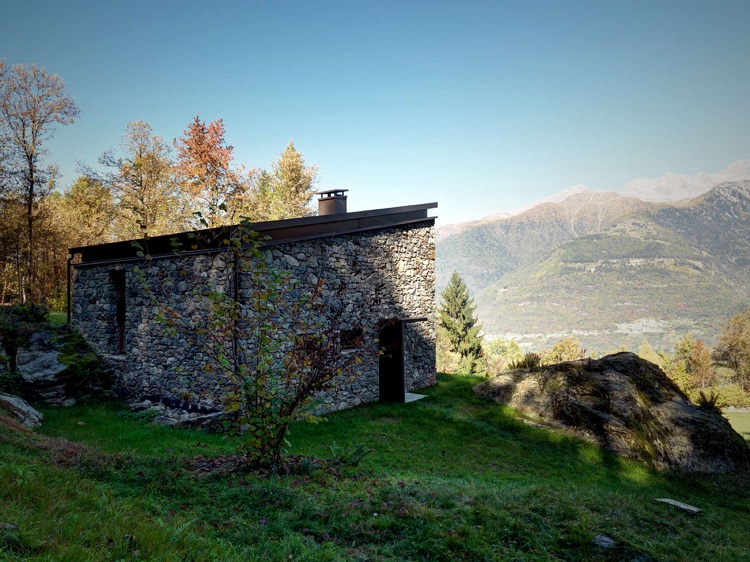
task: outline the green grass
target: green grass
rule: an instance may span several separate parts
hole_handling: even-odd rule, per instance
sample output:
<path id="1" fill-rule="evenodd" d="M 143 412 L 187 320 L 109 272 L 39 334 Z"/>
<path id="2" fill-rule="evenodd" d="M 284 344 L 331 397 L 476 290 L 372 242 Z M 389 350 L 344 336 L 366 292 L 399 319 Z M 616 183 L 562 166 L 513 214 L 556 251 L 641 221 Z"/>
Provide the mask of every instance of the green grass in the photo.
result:
<path id="1" fill-rule="evenodd" d="M 748 441 L 750 442 L 750 412 L 725 412 L 724 415 L 730 422 L 734 429 Z"/>
<path id="2" fill-rule="evenodd" d="M 294 474 L 223 473 L 205 476 L 187 467 L 210 463 L 218 455 L 226 455 L 232 446 L 220 436 L 153 426 L 114 403 L 96 402 L 65 409 L 46 408 L 41 438 L 0 429 L 0 523 L 17 525 L 19 529 L 0 529 L 0 559 L 19 560 L 519 560 L 741 560 L 750 558 L 750 488 L 747 475 L 718 477 L 670 475 L 615 457 L 579 440 L 525 425 L 509 410 L 471 395 L 476 379 L 441 376 L 427 399 L 408 404 L 374 404 L 330 415 L 328 422 L 316 425 L 294 424 L 290 436 L 294 454 L 330 458 L 333 442 L 343 451 L 361 443 L 375 450 L 356 468 L 334 468 L 303 461 Z M 703 508 L 696 518 L 653 500 L 665 496 Z M 606 534 L 618 542 L 620 548 L 607 552 L 591 544 L 597 534 Z"/>
<path id="3" fill-rule="evenodd" d="M 52 324 L 63 324 L 67 322 L 67 312 L 49 312 L 48 317 L 48 321 Z"/>

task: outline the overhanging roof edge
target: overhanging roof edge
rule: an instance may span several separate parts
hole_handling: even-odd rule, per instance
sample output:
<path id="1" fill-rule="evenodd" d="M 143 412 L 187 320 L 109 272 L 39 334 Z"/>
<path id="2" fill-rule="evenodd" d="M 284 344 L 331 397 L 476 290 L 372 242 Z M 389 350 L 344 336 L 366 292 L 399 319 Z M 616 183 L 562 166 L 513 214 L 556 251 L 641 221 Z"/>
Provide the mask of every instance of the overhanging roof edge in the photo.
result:
<path id="1" fill-rule="evenodd" d="M 364 218 L 372 218 L 382 216 L 424 211 L 427 218 L 426 210 L 439 207 L 437 202 L 361 211 L 347 213 L 276 220 L 251 223 L 251 230 L 261 233 L 265 231 L 311 225 L 323 225 Z M 137 238 L 122 241 L 69 248 L 69 253 L 80 253 L 86 249 L 124 244 L 131 244 L 142 239 Z M 207 235 L 212 232 L 220 232 L 221 227 L 214 228 L 180 232 L 156 236 L 151 239 L 168 239 L 193 233 Z M 228 225 L 230 229 L 239 225 Z"/>
<path id="2" fill-rule="evenodd" d="M 301 219 L 292 219 L 252 224 L 252 229 L 258 232 L 261 236 L 265 234 L 271 237 L 265 244 L 274 245 L 374 230 L 428 221 L 434 223 L 436 217 L 427 217 L 427 209 L 438 207 L 436 203 L 386 209 L 391 213 L 376 212 L 386 210 L 366 211 Z M 82 262 L 73 265 L 79 266 L 88 263 L 114 263 L 135 259 L 138 248 L 133 247 L 133 242 L 145 242 L 136 239 L 118 242 L 74 248 L 69 249 L 70 254 L 81 254 Z M 157 236 L 144 243 L 146 252 L 154 257 L 158 256 L 163 258 L 175 255 L 172 246 L 172 240 L 176 238 L 191 240 L 187 235 L 203 233 L 207 235 L 213 235 L 214 239 L 223 238 L 221 228 Z M 202 253 L 220 250 L 218 245 L 209 245 L 194 251 L 186 251 L 185 254 Z M 324 218 L 335 217 L 337 220 L 313 221 L 309 219 Z"/>

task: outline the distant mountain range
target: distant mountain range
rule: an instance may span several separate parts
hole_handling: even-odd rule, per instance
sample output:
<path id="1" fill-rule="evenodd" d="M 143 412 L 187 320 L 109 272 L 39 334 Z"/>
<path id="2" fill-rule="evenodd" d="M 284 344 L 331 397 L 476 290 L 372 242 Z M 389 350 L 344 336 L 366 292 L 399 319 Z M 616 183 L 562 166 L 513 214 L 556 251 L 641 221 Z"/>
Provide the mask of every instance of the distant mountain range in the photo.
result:
<path id="1" fill-rule="evenodd" d="M 530 348 L 540 349 L 567 335 L 575 335 L 589 351 L 606 352 L 624 345 L 634 351 L 645 338 L 656 347 L 669 349 L 687 333 L 714 343 L 725 319 L 750 303 L 750 178 L 750 161 L 738 161 L 716 174 L 681 175 L 671 173 L 656 179 L 636 179 L 619 192 L 593 191 L 578 185 L 520 212 L 437 229 L 437 278 L 440 291 L 454 269 L 459 272 L 475 295 L 481 322 L 489 336 L 511 337 Z"/>

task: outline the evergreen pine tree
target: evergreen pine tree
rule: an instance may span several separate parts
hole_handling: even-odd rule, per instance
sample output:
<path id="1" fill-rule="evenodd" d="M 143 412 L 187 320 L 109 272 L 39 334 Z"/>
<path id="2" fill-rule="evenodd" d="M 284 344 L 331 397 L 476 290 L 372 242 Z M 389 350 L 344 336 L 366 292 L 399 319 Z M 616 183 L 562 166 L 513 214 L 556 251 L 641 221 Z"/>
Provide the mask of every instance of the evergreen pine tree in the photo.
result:
<path id="1" fill-rule="evenodd" d="M 481 368 L 482 344 L 481 325 L 477 325 L 477 318 L 475 314 L 476 306 L 470 296 L 468 288 L 458 273 L 454 271 L 446 288 L 441 294 L 441 301 L 438 311 L 438 325 L 445 330 L 452 351 L 459 354 L 461 358 L 459 369 L 470 374 L 480 372 Z"/>

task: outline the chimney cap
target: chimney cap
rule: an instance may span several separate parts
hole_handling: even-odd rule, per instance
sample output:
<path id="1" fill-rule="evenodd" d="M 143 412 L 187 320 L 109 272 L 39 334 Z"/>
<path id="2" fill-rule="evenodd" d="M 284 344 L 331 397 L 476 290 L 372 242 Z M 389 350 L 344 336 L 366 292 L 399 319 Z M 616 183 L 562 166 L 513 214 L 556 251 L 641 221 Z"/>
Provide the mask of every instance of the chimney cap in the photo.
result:
<path id="1" fill-rule="evenodd" d="M 343 196 L 345 191 L 350 191 L 347 189 L 334 189 L 330 190 L 320 191 L 315 192 L 322 198 L 326 196 L 331 197 Z"/>

